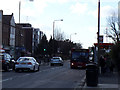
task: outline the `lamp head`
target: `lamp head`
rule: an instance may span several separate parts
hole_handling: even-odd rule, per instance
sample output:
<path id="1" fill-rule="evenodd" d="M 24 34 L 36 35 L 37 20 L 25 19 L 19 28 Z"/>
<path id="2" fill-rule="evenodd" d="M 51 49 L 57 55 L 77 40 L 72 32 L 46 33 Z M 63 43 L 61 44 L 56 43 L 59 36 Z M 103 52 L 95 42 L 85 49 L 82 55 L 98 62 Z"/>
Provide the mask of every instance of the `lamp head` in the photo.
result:
<path id="1" fill-rule="evenodd" d="M 63 21 L 63 19 L 60 20 Z"/>
<path id="2" fill-rule="evenodd" d="M 33 1 L 35 0 L 28 0 L 32 2 Z"/>

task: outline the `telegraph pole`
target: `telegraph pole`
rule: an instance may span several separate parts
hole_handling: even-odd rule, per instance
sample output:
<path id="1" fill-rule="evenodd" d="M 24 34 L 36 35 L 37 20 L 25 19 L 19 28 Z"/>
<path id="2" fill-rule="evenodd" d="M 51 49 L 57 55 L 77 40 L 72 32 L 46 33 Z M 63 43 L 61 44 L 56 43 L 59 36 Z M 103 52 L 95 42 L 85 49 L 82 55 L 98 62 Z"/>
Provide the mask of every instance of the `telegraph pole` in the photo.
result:
<path id="1" fill-rule="evenodd" d="M 21 1 L 19 1 L 19 24 L 20 22 L 20 17 L 21 5 Z"/>
<path id="2" fill-rule="evenodd" d="M 100 47 L 99 39 L 100 33 L 100 0 L 98 0 L 98 29 L 97 36 L 98 48 L 98 55 L 97 53 L 98 64 L 99 66 L 99 59 L 100 51 L 99 53 Z"/>
<path id="3" fill-rule="evenodd" d="M 20 23 L 21 11 L 21 0 L 19 2 L 19 23 Z M 29 0 L 31 2 L 35 0 Z"/>

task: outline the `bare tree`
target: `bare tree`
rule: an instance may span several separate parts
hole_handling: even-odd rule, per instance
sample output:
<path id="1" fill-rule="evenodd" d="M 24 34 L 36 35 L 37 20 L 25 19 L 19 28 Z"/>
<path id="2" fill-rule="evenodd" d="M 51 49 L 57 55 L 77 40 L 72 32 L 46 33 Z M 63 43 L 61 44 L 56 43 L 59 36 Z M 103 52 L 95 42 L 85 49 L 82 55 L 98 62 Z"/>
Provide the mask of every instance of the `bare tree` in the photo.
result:
<path id="1" fill-rule="evenodd" d="M 80 43 L 76 43 L 75 46 L 76 49 L 81 49 L 82 48 L 82 44 Z"/>
<path id="2" fill-rule="evenodd" d="M 55 37 L 54 35 L 55 40 L 60 41 L 64 41 L 65 39 L 65 33 L 61 31 L 60 27 L 59 29 L 57 29 L 59 28 L 55 29 L 55 34 L 54 32 Z"/>
<path id="3" fill-rule="evenodd" d="M 107 34 L 106 32 L 107 36 L 108 37 L 110 38 L 116 43 L 120 41 L 120 32 L 119 28 L 120 24 L 119 26 L 117 15 L 116 16 L 115 12 L 113 12 L 112 15 L 107 18 L 108 27 L 110 28 L 107 28 Z"/>

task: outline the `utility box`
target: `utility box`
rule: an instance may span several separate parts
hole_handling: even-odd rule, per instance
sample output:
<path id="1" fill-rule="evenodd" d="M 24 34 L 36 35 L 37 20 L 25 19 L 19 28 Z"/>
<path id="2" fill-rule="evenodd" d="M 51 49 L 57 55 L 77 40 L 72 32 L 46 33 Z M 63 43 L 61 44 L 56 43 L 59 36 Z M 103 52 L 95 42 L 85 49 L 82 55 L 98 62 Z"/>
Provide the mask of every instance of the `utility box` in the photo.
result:
<path id="1" fill-rule="evenodd" d="M 87 86 L 97 86 L 98 82 L 98 68 L 96 64 L 92 63 L 88 64 L 86 66 L 86 82 Z"/>

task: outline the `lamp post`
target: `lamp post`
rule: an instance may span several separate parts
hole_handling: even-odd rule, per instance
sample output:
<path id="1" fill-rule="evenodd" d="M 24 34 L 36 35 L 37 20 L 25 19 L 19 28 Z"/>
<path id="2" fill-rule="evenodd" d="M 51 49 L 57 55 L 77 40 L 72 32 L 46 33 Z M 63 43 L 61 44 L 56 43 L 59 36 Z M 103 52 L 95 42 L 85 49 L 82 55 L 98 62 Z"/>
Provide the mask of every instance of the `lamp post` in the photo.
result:
<path id="1" fill-rule="evenodd" d="M 63 19 L 59 19 L 61 20 L 54 20 L 53 23 L 53 55 L 55 55 L 54 42 L 55 44 L 54 39 L 55 41 L 54 33 L 55 21 L 63 21 Z"/>
<path id="2" fill-rule="evenodd" d="M 19 24 L 20 22 L 20 15 L 21 11 L 20 13 L 21 9 L 21 1 L 19 1 Z"/>
<path id="3" fill-rule="evenodd" d="M 21 12 L 21 0 L 19 2 L 19 22 L 20 24 L 20 20 Z M 33 1 L 35 0 L 28 0 L 32 2 Z"/>
<path id="4" fill-rule="evenodd" d="M 100 63 L 99 58 L 100 54 L 99 56 L 100 52 L 99 51 L 100 47 L 99 49 L 100 45 L 99 39 L 100 33 L 100 0 L 98 0 L 98 29 L 97 36 L 98 48 L 98 55 L 97 53 L 98 64 L 99 66 L 99 61 Z"/>
<path id="5" fill-rule="evenodd" d="M 74 33 L 70 35 L 70 40 L 71 42 L 71 37 L 72 35 L 76 35 L 78 33 Z"/>

